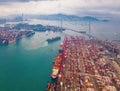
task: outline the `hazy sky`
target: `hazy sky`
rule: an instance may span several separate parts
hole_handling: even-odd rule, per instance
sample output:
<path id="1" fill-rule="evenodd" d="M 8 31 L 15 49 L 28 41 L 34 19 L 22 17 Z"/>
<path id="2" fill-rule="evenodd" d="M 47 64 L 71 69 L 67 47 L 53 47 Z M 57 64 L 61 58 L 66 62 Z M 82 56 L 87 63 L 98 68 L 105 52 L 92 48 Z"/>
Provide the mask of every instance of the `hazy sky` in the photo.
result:
<path id="1" fill-rule="evenodd" d="M 86 15 L 104 16 L 112 16 L 117 15 L 115 16 L 120 16 L 120 0 L 0 0 L 0 16 L 4 16 L 14 14 L 23 14 L 21 13 L 28 14 L 54 14 L 59 13 L 72 14 L 76 14 L 81 16 Z"/>

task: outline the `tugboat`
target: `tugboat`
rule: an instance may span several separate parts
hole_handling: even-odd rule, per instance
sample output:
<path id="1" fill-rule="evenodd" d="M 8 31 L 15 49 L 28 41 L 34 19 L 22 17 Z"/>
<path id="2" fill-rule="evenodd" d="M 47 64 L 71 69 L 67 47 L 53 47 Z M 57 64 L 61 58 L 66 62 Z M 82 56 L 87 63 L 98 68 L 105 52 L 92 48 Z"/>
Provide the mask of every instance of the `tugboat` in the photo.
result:
<path id="1" fill-rule="evenodd" d="M 47 39 L 46 41 L 49 43 L 51 43 L 62 39 L 60 38 L 62 37 L 58 36 L 56 37 Z"/>

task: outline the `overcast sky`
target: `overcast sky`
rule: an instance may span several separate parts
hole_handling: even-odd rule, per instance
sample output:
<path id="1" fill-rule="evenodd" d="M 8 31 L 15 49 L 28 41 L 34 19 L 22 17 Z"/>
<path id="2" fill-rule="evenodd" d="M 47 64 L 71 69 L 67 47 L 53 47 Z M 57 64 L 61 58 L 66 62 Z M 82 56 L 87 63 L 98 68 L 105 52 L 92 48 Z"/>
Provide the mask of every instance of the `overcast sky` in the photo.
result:
<path id="1" fill-rule="evenodd" d="M 0 0 L 0 16 L 5 16 L 13 14 L 23 14 L 21 13 L 28 14 L 53 14 L 60 13 L 71 14 L 75 14 L 81 16 L 85 15 L 102 16 L 120 16 L 120 0 Z"/>

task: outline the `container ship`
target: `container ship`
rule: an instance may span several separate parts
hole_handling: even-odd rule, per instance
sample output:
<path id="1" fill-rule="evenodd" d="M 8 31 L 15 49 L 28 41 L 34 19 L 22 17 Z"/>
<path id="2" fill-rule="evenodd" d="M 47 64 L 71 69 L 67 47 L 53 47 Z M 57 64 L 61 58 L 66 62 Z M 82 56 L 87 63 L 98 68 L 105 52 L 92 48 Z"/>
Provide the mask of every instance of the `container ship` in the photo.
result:
<path id="1" fill-rule="evenodd" d="M 46 41 L 49 43 L 51 43 L 55 42 L 62 39 L 60 38 L 62 37 L 58 36 L 56 37 L 47 39 Z"/>
<path id="2" fill-rule="evenodd" d="M 55 83 L 49 82 L 46 88 L 46 91 L 120 91 L 120 65 L 116 62 L 116 58 L 114 56 L 110 56 L 113 54 L 109 50 L 99 43 L 96 42 L 99 40 L 92 40 L 87 39 L 87 41 L 84 37 L 78 36 L 72 36 L 68 38 L 66 36 L 61 46 L 61 50 L 57 55 L 56 57 L 53 65 L 51 77 L 54 79 L 58 79 L 54 82 Z"/>
<path id="3" fill-rule="evenodd" d="M 56 57 L 54 62 L 52 72 L 51 76 L 53 79 L 57 78 L 60 70 L 62 58 L 62 54 L 60 52 Z"/>

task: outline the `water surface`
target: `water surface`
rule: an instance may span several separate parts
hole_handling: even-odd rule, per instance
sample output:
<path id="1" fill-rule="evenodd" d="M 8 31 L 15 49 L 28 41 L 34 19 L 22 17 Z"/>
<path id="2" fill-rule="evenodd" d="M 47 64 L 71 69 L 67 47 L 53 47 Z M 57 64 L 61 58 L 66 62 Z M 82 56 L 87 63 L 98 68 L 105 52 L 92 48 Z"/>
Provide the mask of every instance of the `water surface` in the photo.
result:
<path id="1" fill-rule="evenodd" d="M 45 88 L 47 84 L 47 81 L 51 80 L 49 75 L 50 75 L 52 67 L 52 63 L 55 57 L 57 52 L 58 52 L 60 41 L 49 44 L 46 41 L 46 39 L 54 35 L 50 35 L 46 36 L 46 33 L 44 33 L 36 32 L 36 34 L 28 38 L 25 38 L 21 40 L 14 44 L 11 44 L 7 46 L 0 46 L 0 91 L 45 91 Z M 91 34 L 100 38 L 104 39 L 115 40 L 119 40 L 120 38 L 120 27 L 118 23 L 112 22 L 91 22 Z M 82 22 L 76 21 L 78 22 L 68 21 L 64 21 L 63 23 L 63 27 L 65 27 L 73 29 L 80 31 L 83 30 L 87 32 L 88 34 L 88 22 Z M 59 21 L 55 21 L 37 20 L 33 21 L 29 21 L 30 24 L 36 24 L 51 25 L 55 25 L 60 26 L 60 22 Z M 81 35 L 79 34 L 69 30 L 67 30 L 61 34 L 60 33 L 61 36 L 66 35 Z"/>

